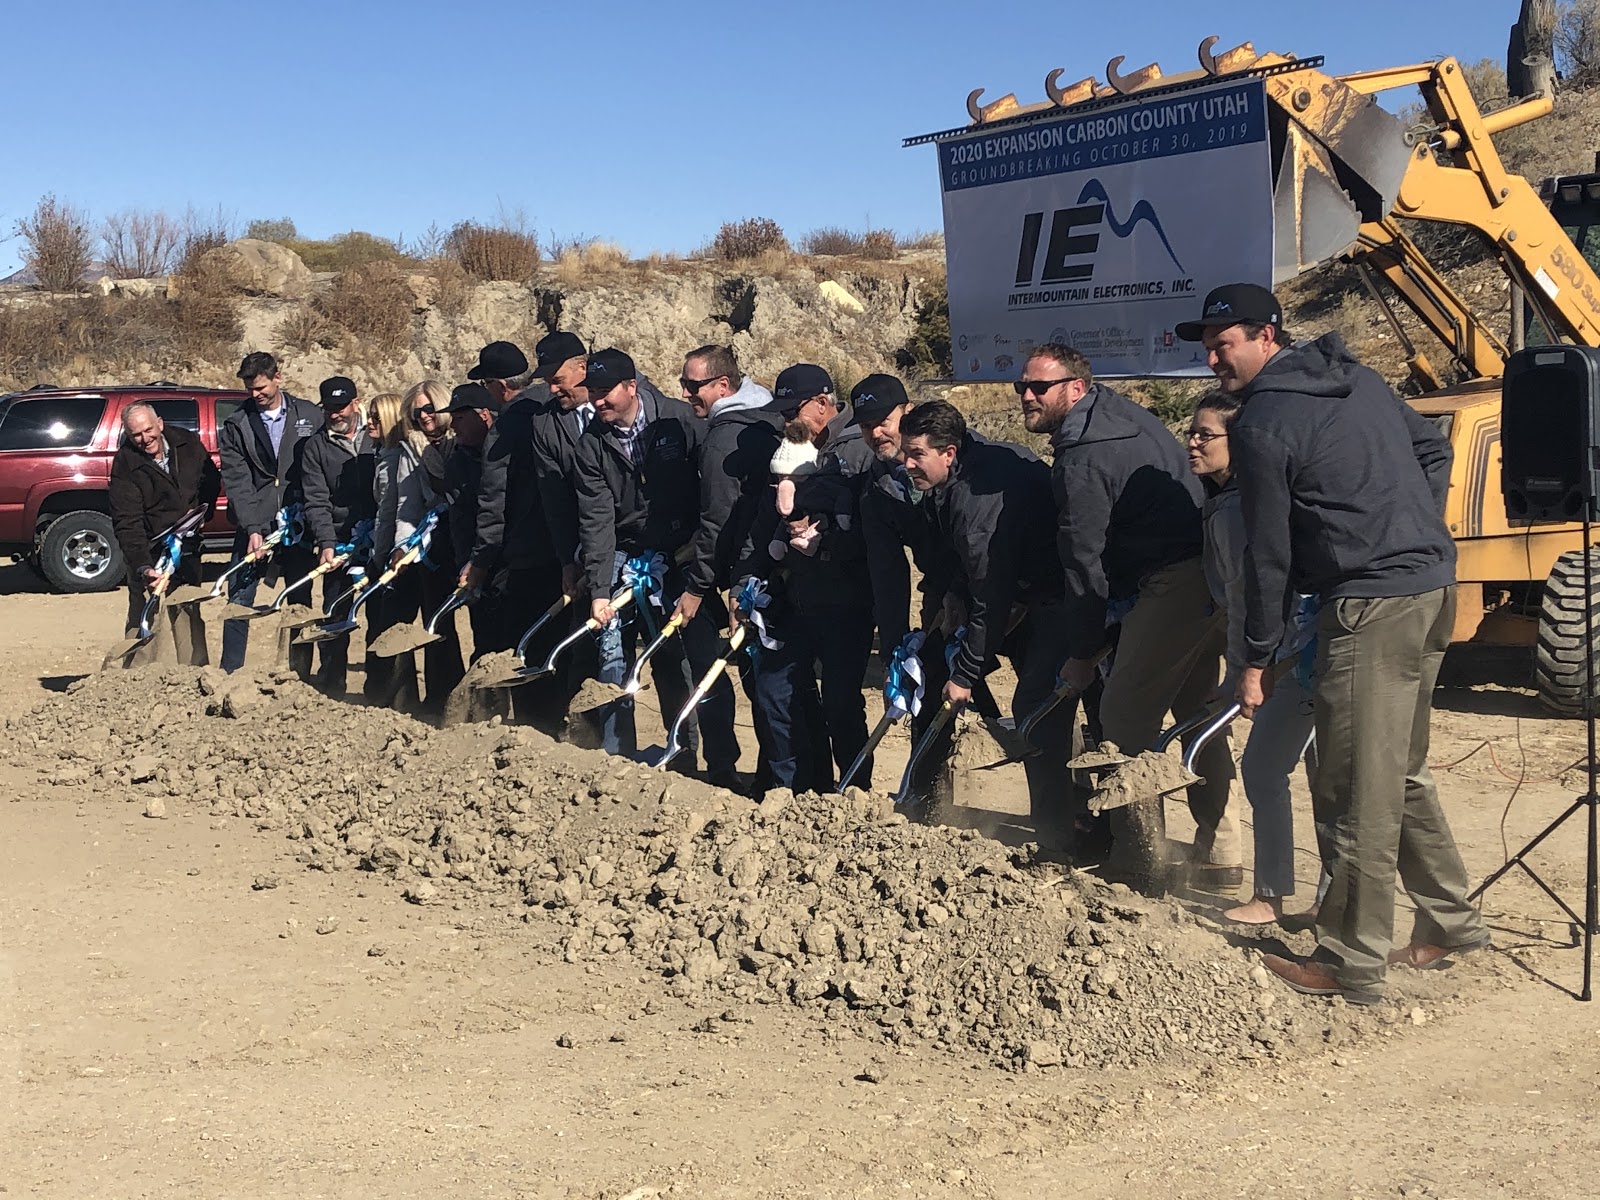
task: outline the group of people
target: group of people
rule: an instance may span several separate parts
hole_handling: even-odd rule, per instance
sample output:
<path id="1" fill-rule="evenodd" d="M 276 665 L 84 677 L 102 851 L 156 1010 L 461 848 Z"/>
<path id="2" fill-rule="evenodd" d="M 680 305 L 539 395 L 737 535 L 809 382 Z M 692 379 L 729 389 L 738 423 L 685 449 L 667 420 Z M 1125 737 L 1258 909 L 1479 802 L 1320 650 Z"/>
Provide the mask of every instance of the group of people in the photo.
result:
<path id="1" fill-rule="evenodd" d="M 760 751 L 753 776 L 741 773 L 732 685 L 723 674 L 693 709 L 687 748 L 674 765 L 739 791 L 828 789 L 859 759 L 852 783 L 873 781 L 864 686 L 873 653 L 897 680 L 914 650 L 922 699 L 911 726 L 920 735 L 940 706 L 998 711 L 985 683 L 1004 656 L 1016 670 L 1010 710 L 1020 717 L 1059 692 L 1068 696 L 1031 730 L 1040 752 L 1025 759 L 1033 821 L 1042 839 L 1139 886 L 1163 887 L 1169 868 L 1159 799 L 1090 816 L 1069 768 L 1082 716 L 1092 736 L 1130 755 L 1154 746 L 1168 712 L 1185 716 L 1232 695 L 1255 724 L 1241 765 L 1255 828 L 1254 896 L 1226 914 L 1244 924 L 1278 921 L 1295 882 L 1289 774 L 1306 760 L 1322 864 L 1315 956 L 1266 964 L 1299 991 L 1373 1000 L 1390 964 L 1431 967 L 1488 942 L 1426 766 L 1431 690 L 1453 623 L 1454 546 L 1440 516 L 1450 465 L 1449 443 L 1330 335 L 1296 345 L 1270 292 L 1245 283 L 1216 290 L 1178 336 L 1203 343 L 1218 387 L 1200 401 L 1184 443 L 1147 410 L 1095 379 L 1090 362 L 1066 344 L 1033 345 L 1016 388 L 1026 429 L 1049 437 L 1051 464 L 1021 445 L 978 436 L 950 402 L 914 402 L 894 375 L 871 374 L 842 397 L 823 368 L 802 362 L 779 372 L 770 391 L 745 374 L 730 347 L 705 345 L 685 355 L 675 398 L 645 379 L 627 353 L 556 331 L 537 343 L 534 363 L 508 341 L 487 345 L 462 386 L 428 382 L 363 401 L 349 378 L 325 380 L 318 405 L 287 394 L 272 355 L 247 355 L 238 374 L 250 398 L 220 429 L 220 479 L 197 440 L 134 405 L 112 478 L 137 479 L 117 520 L 135 600 L 150 577 L 149 536 L 226 485 L 239 562 L 268 545 L 288 503 L 299 503 L 304 535 L 264 564 L 287 582 L 325 565 L 324 597 L 345 593 L 346 553 L 370 529 L 370 572 L 399 564 L 423 537 L 427 552 L 370 603 L 367 635 L 438 612 L 453 593 L 467 592 L 474 656 L 516 648 L 543 612 L 559 610 L 523 650 L 531 664 L 583 622 L 590 628 L 555 673 L 516 690 L 517 719 L 554 725 L 585 678 L 622 684 L 646 641 L 659 642 L 649 665 L 665 718 L 676 715 L 743 624 L 751 653 L 736 656 Z M 1231 748 L 1222 736 L 1201 750 L 1188 800 L 1197 828 L 1186 871 L 1211 892 L 1242 883 Z M 409 659 L 367 659 L 365 690 L 373 701 L 438 707 L 464 674 L 451 613 L 423 654 L 420 684 Z M 333 638 L 291 649 L 296 670 L 342 695 L 349 639 Z M 603 706 L 602 743 L 613 754 L 637 753 L 631 697 Z M 1417 927 L 1402 949 L 1391 947 L 1396 872 L 1417 903 Z M 242 665 L 249 625 L 227 622 L 222 667 Z M 250 604 L 261 570 L 230 576 L 231 598 Z"/>

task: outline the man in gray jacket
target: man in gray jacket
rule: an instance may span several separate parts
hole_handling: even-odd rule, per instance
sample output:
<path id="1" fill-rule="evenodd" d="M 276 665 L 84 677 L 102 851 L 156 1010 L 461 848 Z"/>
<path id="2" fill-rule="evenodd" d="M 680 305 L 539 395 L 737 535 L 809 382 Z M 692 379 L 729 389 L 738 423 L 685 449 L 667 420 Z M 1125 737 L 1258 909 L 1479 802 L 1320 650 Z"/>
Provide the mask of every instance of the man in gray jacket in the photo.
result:
<path id="1" fill-rule="evenodd" d="M 357 524 L 375 519 L 377 506 L 374 492 L 375 450 L 362 427 L 356 386 L 348 377 L 337 376 L 323 381 L 319 389 L 325 425 L 316 433 L 298 443 L 297 479 L 302 496 L 308 546 L 316 551 L 319 565 L 334 562 L 337 546 L 351 542 Z M 320 666 L 316 683 L 334 696 L 343 696 L 346 687 L 349 635 L 319 642 Z M 322 596 L 335 597 L 347 590 L 351 582 L 347 565 L 322 576 Z"/>
<path id="2" fill-rule="evenodd" d="M 322 409 L 283 390 L 280 366 L 270 353 L 254 352 L 244 357 L 238 374 L 250 399 L 226 419 L 218 433 L 221 470 L 229 515 L 237 529 L 232 558 L 235 563 L 258 550 L 274 529 L 277 512 L 299 496 L 290 478 L 298 444 L 315 433 L 323 424 Z M 224 621 L 221 667 L 232 673 L 244 664 L 249 634 L 249 621 Z M 268 568 L 289 581 L 309 572 L 313 557 L 299 546 L 279 549 Z M 229 601 L 243 605 L 253 605 L 261 572 L 252 567 L 229 578 Z M 312 645 L 299 643 L 290 648 L 290 664 L 302 677 L 311 675 Z M 308 603 L 310 587 L 289 599 L 290 603 Z"/>
<path id="3" fill-rule="evenodd" d="M 1354 360 L 1336 333 L 1293 348 L 1281 336 L 1280 309 L 1269 291 L 1252 285 L 1229 285 L 1208 295 L 1200 320 L 1178 326 L 1179 337 L 1203 341 L 1220 386 L 1246 399 L 1230 435 L 1246 530 L 1246 660 L 1237 695 L 1248 716 L 1272 693 L 1269 667 L 1284 635 L 1292 591 L 1321 596 L 1314 698 L 1319 765 L 1312 782 L 1314 817 L 1330 830 L 1331 883 L 1318 911 L 1316 954 L 1304 961 L 1268 956 L 1264 964 L 1297 991 L 1371 1004 L 1379 998 L 1389 964 L 1428 968 L 1490 941 L 1480 914 L 1466 901 L 1467 879 L 1427 765 L 1433 687 L 1453 628 L 1455 547 L 1440 513 L 1451 467 L 1448 442 L 1397 398 L 1378 374 Z M 1417 908 L 1410 942 L 1391 954 L 1396 874 Z"/>

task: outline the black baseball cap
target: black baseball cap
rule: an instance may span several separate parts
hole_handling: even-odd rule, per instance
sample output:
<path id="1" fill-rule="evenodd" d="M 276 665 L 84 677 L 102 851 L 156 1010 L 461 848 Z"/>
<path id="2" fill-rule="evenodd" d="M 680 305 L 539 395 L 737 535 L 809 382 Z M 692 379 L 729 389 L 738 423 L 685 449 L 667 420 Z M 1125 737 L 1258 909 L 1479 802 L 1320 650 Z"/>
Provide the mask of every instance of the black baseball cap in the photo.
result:
<path id="1" fill-rule="evenodd" d="M 582 385 L 588 390 L 591 400 L 606 395 L 619 384 L 637 379 L 635 365 L 630 356 L 614 347 L 599 350 L 588 356 L 586 375 Z"/>
<path id="2" fill-rule="evenodd" d="M 529 365 L 525 355 L 515 344 L 507 341 L 495 341 L 480 349 L 478 364 L 467 372 L 468 379 L 476 381 L 512 379 L 528 371 Z"/>
<path id="3" fill-rule="evenodd" d="M 1237 283 L 1215 288 L 1205 297 L 1200 320 L 1177 323 L 1175 335 L 1183 341 L 1200 341 L 1208 329 L 1218 329 L 1245 322 L 1282 328 L 1282 308 L 1272 291 L 1255 284 Z"/>
<path id="4" fill-rule="evenodd" d="M 337 376 L 324 380 L 320 385 L 320 398 L 322 406 L 336 411 L 341 410 L 350 404 L 357 397 L 357 388 L 353 381 L 346 377 Z"/>
<path id="5" fill-rule="evenodd" d="M 814 364 L 801 363 L 785 368 L 777 377 L 773 391 L 773 401 L 765 407 L 788 418 L 793 417 L 803 402 L 818 395 L 832 395 L 834 391 L 833 381 L 825 369 Z"/>
<path id="6" fill-rule="evenodd" d="M 878 426 L 893 409 L 909 403 L 909 398 L 902 383 L 897 377 L 882 373 L 875 373 L 864 378 L 851 390 L 850 399 L 853 408 L 852 423 L 866 429 Z"/>
<path id="7" fill-rule="evenodd" d="M 574 358 L 587 357 L 588 350 L 581 338 L 570 332 L 558 332 L 547 335 L 537 343 L 535 377 L 546 380 L 564 363 Z"/>
<path id="8" fill-rule="evenodd" d="M 452 390 L 449 406 L 443 411 L 450 413 L 472 410 L 495 410 L 498 406 L 486 388 L 480 383 L 468 383 L 456 387 Z"/>

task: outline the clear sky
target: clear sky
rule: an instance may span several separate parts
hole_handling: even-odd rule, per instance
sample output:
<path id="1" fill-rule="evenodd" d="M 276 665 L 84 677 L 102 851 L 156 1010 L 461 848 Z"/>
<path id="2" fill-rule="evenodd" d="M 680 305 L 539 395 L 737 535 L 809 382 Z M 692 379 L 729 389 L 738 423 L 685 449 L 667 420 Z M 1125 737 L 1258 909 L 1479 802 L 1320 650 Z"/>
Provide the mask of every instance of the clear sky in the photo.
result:
<path id="1" fill-rule="evenodd" d="M 98 216 L 127 207 L 223 209 L 238 219 L 291 216 L 303 236 L 324 237 L 354 228 L 394 237 L 519 209 L 542 237 L 605 237 L 636 253 L 695 249 L 726 220 L 770 215 L 794 237 L 818 226 L 938 229 L 940 207 L 933 148 L 900 149 L 901 137 L 965 124 L 969 89 L 1042 100 L 1045 73 L 1063 66 L 1065 82 L 1103 73 L 1108 58 L 1126 54 L 1125 71 L 1158 59 L 1169 74 L 1194 68 L 1199 40 L 1215 32 L 1223 49 L 1251 39 L 1259 49 L 1326 55 L 1330 71 L 1353 71 L 1440 57 L 1502 59 L 1517 0 L 1296 0 L 1269 6 L 1142 0 L 893 3 L 831 0 L 802 4 L 588 0 L 565 4 L 443 0 L 235 3 L 230 0 L 61 1 L 9 5 L 2 22 L 10 91 L 0 138 L 0 234 L 49 190 Z M 19 265 L 16 240 L 0 243 L 0 276 Z"/>

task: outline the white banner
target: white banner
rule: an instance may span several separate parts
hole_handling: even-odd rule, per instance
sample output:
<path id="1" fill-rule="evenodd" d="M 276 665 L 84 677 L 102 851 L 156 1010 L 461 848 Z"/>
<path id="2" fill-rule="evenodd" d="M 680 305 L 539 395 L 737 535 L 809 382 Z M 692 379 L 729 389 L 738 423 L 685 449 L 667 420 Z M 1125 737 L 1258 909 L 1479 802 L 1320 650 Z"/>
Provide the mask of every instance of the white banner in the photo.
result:
<path id="1" fill-rule="evenodd" d="M 1208 375 L 1199 346 L 1175 339 L 1176 323 L 1198 317 L 1205 293 L 1222 283 L 1249 282 L 1271 287 L 1273 262 L 1273 199 L 1264 84 L 1248 80 L 947 138 L 937 145 L 942 183 L 953 357 L 957 379 L 1015 381 L 1033 345 L 1062 341 L 1088 356 L 1098 377 Z"/>

